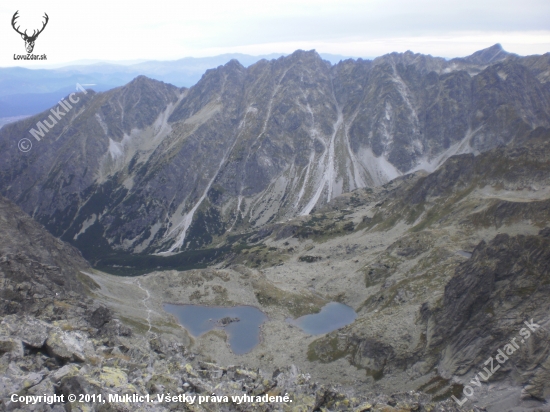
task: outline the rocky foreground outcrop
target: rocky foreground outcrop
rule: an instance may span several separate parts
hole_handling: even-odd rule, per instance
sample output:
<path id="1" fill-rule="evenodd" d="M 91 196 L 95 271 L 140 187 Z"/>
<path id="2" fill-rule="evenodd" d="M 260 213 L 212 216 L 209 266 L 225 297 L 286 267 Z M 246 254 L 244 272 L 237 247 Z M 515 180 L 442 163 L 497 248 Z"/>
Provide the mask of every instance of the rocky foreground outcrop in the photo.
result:
<path id="1" fill-rule="evenodd" d="M 508 356 L 500 358 L 505 361 L 494 373 L 493 380 L 508 380 L 523 387 L 523 397 L 543 400 L 550 395 L 550 340 L 548 332 L 550 305 L 550 228 L 546 228 L 536 236 L 520 236 L 499 235 L 489 243 L 482 242 L 475 250 L 471 259 L 457 268 L 455 276 L 446 286 L 442 306 L 433 310 L 426 307 L 424 314 L 427 318 L 427 349 L 441 351 L 437 367 L 440 374 L 447 377 L 459 375 L 467 377 L 474 376 L 477 368 L 512 341 L 513 346 L 506 347 Z"/>
<path id="2" fill-rule="evenodd" d="M 2 352 L 0 367 L 2 371 L 0 390 L 1 410 L 20 411 L 129 411 L 133 410 L 148 411 L 186 410 L 195 411 L 312 411 L 316 410 L 345 411 L 458 411 L 451 401 L 441 404 L 430 403 L 430 395 L 414 392 L 391 395 L 355 394 L 342 388 L 321 386 L 311 381 L 309 376 L 292 366 L 270 373 L 238 366 L 222 367 L 206 362 L 195 362 L 194 357 L 176 342 L 170 342 L 157 335 L 137 336 L 114 319 L 97 329 L 83 323 L 82 329 L 68 330 L 58 322 L 45 322 L 32 317 L 11 315 L 4 318 L 0 327 L 0 345 Z M 51 406 L 46 404 L 25 405 L 9 400 L 12 394 L 35 396 L 63 395 L 65 401 L 70 394 L 101 395 L 107 402 L 92 403 L 68 402 Z M 132 395 L 148 395 L 155 403 L 131 403 Z M 177 396 L 185 402 L 157 402 L 162 395 Z M 281 396 L 289 402 L 269 403 L 262 401 L 266 395 L 272 397 Z M 120 395 L 120 402 L 109 402 L 109 395 Z M 241 398 L 244 394 L 249 397 L 247 401 L 232 401 L 233 396 Z"/>
<path id="3" fill-rule="evenodd" d="M 375 337 L 359 322 L 325 336 L 313 343 L 310 349 L 310 357 L 325 362 L 331 362 L 345 356 L 358 368 L 363 368 L 377 380 L 385 376 L 395 376 L 403 371 L 413 380 L 431 374 L 432 379 L 419 387 L 432 393 L 443 393 L 443 388 L 448 388 L 445 395 L 464 399 L 466 394 L 477 394 L 473 401 L 489 397 L 491 388 L 519 388 L 522 399 L 540 401 L 543 405 L 550 394 L 550 340 L 548 330 L 550 322 L 550 228 L 544 228 L 536 235 L 516 235 L 500 234 L 489 242 L 480 242 L 469 259 L 457 266 L 454 274 L 445 286 L 443 296 L 421 304 L 416 317 L 418 335 L 408 339 L 416 345 L 405 347 L 398 341 Z"/>

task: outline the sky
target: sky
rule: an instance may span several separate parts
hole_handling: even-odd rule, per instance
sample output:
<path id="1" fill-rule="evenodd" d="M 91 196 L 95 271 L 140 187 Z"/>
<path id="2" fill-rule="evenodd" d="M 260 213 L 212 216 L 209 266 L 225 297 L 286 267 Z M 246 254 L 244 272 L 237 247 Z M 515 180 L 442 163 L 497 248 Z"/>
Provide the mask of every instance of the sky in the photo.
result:
<path id="1" fill-rule="evenodd" d="M 242 53 L 258 55 L 316 49 L 320 53 L 370 58 L 393 52 L 410 51 L 449 58 L 465 56 L 499 42 L 508 51 L 523 55 L 550 53 L 550 0 L 317 0 L 203 0 L 153 1 L 129 0 L 59 1 L 47 0 L 3 0 L 0 4 L 0 67 L 14 66 L 37 67 L 44 64 L 57 65 L 85 59 L 114 61 L 125 60 L 174 60 L 185 57 L 203 57 L 229 53 Z M 49 17 L 48 25 L 35 41 L 34 55 L 46 54 L 47 62 L 14 60 L 14 55 L 26 53 L 24 42 L 11 26 L 11 18 L 19 10 L 18 25 L 30 33 L 42 26 L 44 11 Z"/>

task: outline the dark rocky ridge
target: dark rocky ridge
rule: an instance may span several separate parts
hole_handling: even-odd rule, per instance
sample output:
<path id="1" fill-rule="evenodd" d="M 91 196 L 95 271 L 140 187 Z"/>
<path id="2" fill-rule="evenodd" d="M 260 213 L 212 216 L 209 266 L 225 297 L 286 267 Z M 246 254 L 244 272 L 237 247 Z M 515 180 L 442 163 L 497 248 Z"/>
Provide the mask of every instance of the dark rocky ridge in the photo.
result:
<path id="1" fill-rule="evenodd" d="M 471 259 L 458 267 L 454 276 L 447 285 L 441 308 L 434 309 L 428 321 L 427 338 L 427 347 L 444 353 L 437 369 L 443 375 L 463 375 L 481 364 L 525 327 L 524 321 L 540 323 L 542 327 L 546 326 L 550 300 L 550 242 L 545 229 L 537 236 L 517 236 L 499 235 L 488 244 L 482 243 L 477 246 Z M 548 369 L 544 362 L 550 355 L 549 333 L 543 328 L 536 331 L 520 352 L 510 363 L 502 367 L 498 378 L 502 379 L 508 374 L 526 388 L 526 394 L 542 400 L 550 393 L 550 377 Z M 483 340 L 483 345 L 472 354 L 472 342 Z"/>
<path id="2" fill-rule="evenodd" d="M 28 313 L 38 314 L 52 309 L 57 299 L 80 296 L 84 293 L 85 287 L 78 279 L 80 275 L 79 271 L 89 268 L 89 264 L 82 257 L 79 251 L 75 248 L 66 244 L 47 233 L 41 225 L 22 213 L 18 207 L 5 198 L 0 198 L 0 230 L 2 234 L 0 241 L 0 264 L 3 277 L 3 282 L 0 294 L 0 315 L 4 316 L 9 314 Z"/>
<path id="3" fill-rule="evenodd" d="M 468 57 L 450 60 L 410 53 L 393 53 L 371 61 L 347 60 L 332 66 L 313 52 L 298 51 L 289 56 L 270 61 L 263 60 L 247 68 L 235 61 L 206 72 L 199 83 L 187 91 L 140 76 L 126 86 L 105 93 L 81 95 L 82 101 L 26 155 L 17 151 L 17 143 L 47 112 L 0 129 L 0 193 L 14 201 L 56 235 L 80 248 L 90 259 L 115 253 L 173 251 L 201 248 L 237 230 L 260 228 L 267 223 L 305 214 L 339 194 L 359 187 L 379 185 L 414 168 L 434 168 L 453 153 L 484 151 L 508 143 L 539 126 L 550 126 L 550 95 L 547 56 L 520 57 L 505 52 L 497 45 Z"/>

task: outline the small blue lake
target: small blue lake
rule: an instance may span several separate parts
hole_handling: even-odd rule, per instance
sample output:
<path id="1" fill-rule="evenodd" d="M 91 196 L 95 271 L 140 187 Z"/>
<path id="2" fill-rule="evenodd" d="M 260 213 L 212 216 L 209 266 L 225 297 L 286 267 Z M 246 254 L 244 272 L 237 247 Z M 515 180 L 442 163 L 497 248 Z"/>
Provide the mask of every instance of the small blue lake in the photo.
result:
<path id="1" fill-rule="evenodd" d="M 225 330 L 228 336 L 228 339 L 232 352 L 239 355 L 251 351 L 260 341 L 260 327 L 268 318 L 263 312 L 256 308 L 251 306 L 219 307 L 192 305 L 184 305 L 164 304 L 164 310 L 176 317 L 181 325 L 186 329 L 195 337 L 197 337 L 215 328 Z"/>
<path id="2" fill-rule="evenodd" d="M 328 333 L 335 330 L 352 323 L 356 319 L 357 315 L 355 311 L 349 306 L 336 302 L 331 302 L 324 306 L 319 313 L 306 315 L 293 320 L 289 318 L 288 322 L 299 327 L 305 332 L 312 335 L 316 335 Z"/>

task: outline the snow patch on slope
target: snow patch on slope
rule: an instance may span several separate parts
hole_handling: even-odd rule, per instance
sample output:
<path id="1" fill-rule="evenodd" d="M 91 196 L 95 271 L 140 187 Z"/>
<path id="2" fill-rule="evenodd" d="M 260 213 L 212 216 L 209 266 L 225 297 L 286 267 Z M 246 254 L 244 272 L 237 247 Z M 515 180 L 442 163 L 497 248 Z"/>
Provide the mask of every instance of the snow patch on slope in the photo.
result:
<path id="1" fill-rule="evenodd" d="M 236 209 L 235 218 L 233 222 L 231 227 L 227 230 L 227 232 L 231 232 L 235 225 L 239 217 L 242 216 L 241 208 L 241 204 L 243 199 L 243 196 L 239 195 Z"/>
<path id="2" fill-rule="evenodd" d="M 269 196 L 264 196 L 261 201 L 256 203 L 254 208 L 250 212 L 250 216 L 255 222 L 256 227 L 261 226 L 270 221 L 272 217 L 281 211 L 281 202 L 287 190 L 289 179 L 282 173 L 278 178 L 273 181 L 265 192 Z"/>
<path id="3" fill-rule="evenodd" d="M 108 136 L 109 144 L 108 149 L 105 155 L 101 160 L 97 179 L 98 183 L 102 183 L 110 176 L 124 169 L 137 154 L 139 156 L 138 163 L 146 162 L 150 156 L 167 135 L 168 136 L 172 130 L 168 122 L 169 117 L 177 105 L 184 97 L 185 93 L 178 95 L 178 100 L 174 103 L 168 104 L 165 110 L 161 112 L 155 121 L 152 125 L 142 130 L 138 129 L 132 129 L 129 134 L 124 133 L 123 137 L 119 143 Z M 101 126 L 106 135 L 108 135 L 108 127 L 102 119 L 100 115 L 96 112 L 95 117 Z M 133 184 L 131 180 L 128 180 L 128 184 Z"/>
<path id="4" fill-rule="evenodd" d="M 174 243 L 167 252 L 160 252 L 161 254 L 166 253 L 172 253 L 174 250 L 183 246 L 186 236 L 187 231 L 191 224 L 195 213 L 206 197 L 221 168 L 225 162 L 225 157 L 220 164 L 214 176 L 208 183 L 202 195 L 199 200 L 189 212 L 185 215 L 180 223 L 170 231 L 166 237 L 168 237 L 180 229 L 180 232 L 176 239 Z"/>
<path id="5" fill-rule="evenodd" d="M 297 207 L 302 198 L 305 193 L 305 191 L 306 185 L 309 180 L 310 172 L 315 157 L 315 153 L 313 150 L 310 155 L 308 164 L 305 170 L 305 175 L 302 186 L 301 187 L 298 196 L 298 198 L 295 203 L 295 208 Z"/>
<path id="6" fill-rule="evenodd" d="M 185 214 L 181 220 L 163 238 L 169 238 L 173 236 L 178 232 L 174 244 L 165 252 L 159 252 L 159 254 L 168 254 L 172 253 L 177 249 L 183 247 L 187 232 L 193 220 L 194 215 L 206 197 L 210 189 L 235 146 L 240 137 L 238 135 L 229 149 L 225 154 L 212 178 L 208 182 L 203 193 L 197 202 L 189 212 Z M 184 124 L 195 124 L 197 129 L 201 123 L 207 120 L 221 109 L 221 105 L 215 102 L 213 104 L 209 103 L 206 107 L 185 121 Z M 184 209 L 187 197 L 178 208 L 178 210 L 172 217 L 172 219 Z"/>

